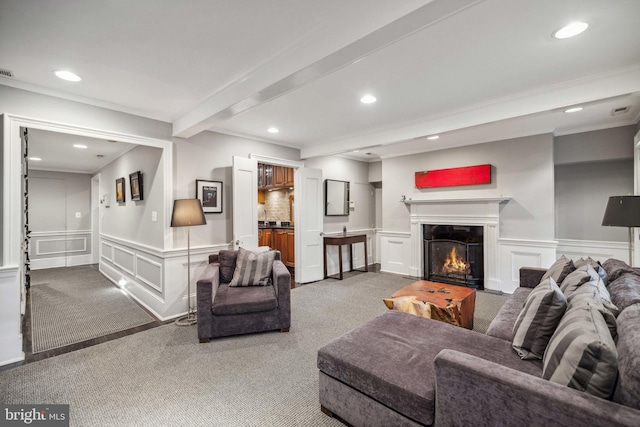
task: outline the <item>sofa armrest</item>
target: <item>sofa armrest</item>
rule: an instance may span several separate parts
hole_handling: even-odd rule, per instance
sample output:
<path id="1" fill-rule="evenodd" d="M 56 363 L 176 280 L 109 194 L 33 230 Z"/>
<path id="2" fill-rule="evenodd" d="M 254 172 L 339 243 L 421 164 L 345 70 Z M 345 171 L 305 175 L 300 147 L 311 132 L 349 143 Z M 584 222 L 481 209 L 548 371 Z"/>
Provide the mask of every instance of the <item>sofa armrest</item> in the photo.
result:
<path id="1" fill-rule="evenodd" d="M 212 310 L 213 300 L 218 289 L 219 285 L 219 263 L 213 263 L 208 265 L 202 275 L 198 278 L 196 291 L 197 293 L 197 303 L 198 335 L 200 339 L 210 338 L 211 334 L 211 327 L 213 315 Z"/>
<path id="2" fill-rule="evenodd" d="M 275 259 L 272 270 L 272 280 L 275 290 L 278 302 L 278 307 L 284 317 L 282 318 L 285 324 L 284 328 L 288 328 L 290 325 L 290 318 L 291 304 L 290 300 L 291 278 L 289 271 L 282 261 Z"/>
<path id="3" fill-rule="evenodd" d="M 436 401 L 435 424 L 442 426 L 498 426 L 511 425 L 568 426 L 586 425 L 593 426 L 637 426 L 640 418 L 640 411 L 575 390 L 483 359 L 453 350 L 444 349 L 434 359 L 436 378 Z"/>
<path id="4" fill-rule="evenodd" d="M 519 272 L 520 280 L 519 286 L 521 287 L 534 288 L 540 283 L 542 276 L 546 273 L 547 269 L 534 267 L 522 267 Z"/>

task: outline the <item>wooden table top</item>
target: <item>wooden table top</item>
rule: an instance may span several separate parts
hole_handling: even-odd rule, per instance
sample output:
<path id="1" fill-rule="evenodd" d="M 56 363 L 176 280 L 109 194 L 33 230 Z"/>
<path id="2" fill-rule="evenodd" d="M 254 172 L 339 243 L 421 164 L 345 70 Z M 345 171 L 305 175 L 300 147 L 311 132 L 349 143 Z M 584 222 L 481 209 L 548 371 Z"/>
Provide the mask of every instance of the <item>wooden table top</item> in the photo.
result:
<path id="1" fill-rule="evenodd" d="M 461 286 L 421 280 L 405 287 L 395 292 L 391 297 L 394 298 L 404 296 L 414 296 L 419 300 L 431 303 L 439 307 L 444 308 L 449 304 L 453 303 L 459 305 L 465 299 L 471 295 L 476 293 L 475 289 Z"/>

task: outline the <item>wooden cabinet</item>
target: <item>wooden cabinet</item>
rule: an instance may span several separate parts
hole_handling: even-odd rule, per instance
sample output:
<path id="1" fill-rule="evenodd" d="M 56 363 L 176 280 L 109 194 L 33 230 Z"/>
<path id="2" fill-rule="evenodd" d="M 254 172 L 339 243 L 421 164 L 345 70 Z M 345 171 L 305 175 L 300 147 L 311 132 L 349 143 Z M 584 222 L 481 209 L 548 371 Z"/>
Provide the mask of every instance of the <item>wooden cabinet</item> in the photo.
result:
<path id="1" fill-rule="evenodd" d="M 287 168 L 289 167 L 283 169 L 285 169 L 285 186 L 293 187 L 294 185 L 294 169 L 292 168 Z"/>
<path id="2" fill-rule="evenodd" d="M 273 248 L 273 244 L 272 239 L 273 230 L 269 228 L 267 229 L 259 229 L 258 232 L 258 242 L 259 246 L 268 246 Z"/>
<path id="3" fill-rule="evenodd" d="M 280 251 L 282 260 L 285 265 L 291 267 L 295 267 L 295 262 L 294 239 L 295 235 L 294 230 L 286 229 L 273 229 L 273 248 Z"/>
<path id="4" fill-rule="evenodd" d="M 294 183 L 294 169 L 282 166 L 278 166 L 259 163 L 258 166 L 258 189 L 264 189 L 279 188 L 292 187 Z"/>

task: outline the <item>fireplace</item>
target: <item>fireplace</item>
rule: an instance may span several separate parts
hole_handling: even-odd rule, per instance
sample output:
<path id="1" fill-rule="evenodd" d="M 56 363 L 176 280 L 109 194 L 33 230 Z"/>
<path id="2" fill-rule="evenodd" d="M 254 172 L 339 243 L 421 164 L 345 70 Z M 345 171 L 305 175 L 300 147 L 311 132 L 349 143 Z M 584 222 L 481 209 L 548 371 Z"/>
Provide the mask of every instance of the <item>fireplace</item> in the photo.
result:
<path id="1" fill-rule="evenodd" d="M 439 225 L 423 224 L 423 229 L 424 279 L 432 281 L 465 286 L 480 289 L 484 289 L 483 226 L 445 225 Z"/>

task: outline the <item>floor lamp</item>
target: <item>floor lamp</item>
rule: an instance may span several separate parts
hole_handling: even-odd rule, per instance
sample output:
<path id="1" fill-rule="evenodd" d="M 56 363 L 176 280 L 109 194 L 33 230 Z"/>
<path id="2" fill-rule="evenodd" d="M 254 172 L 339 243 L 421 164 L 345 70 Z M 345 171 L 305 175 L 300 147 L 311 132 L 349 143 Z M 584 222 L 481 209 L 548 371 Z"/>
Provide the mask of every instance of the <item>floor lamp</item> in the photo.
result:
<path id="1" fill-rule="evenodd" d="M 602 223 L 603 226 L 615 226 L 628 227 L 629 233 L 629 265 L 631 266 L 633 262 L 632 259 L 633 235 L 632 227 L 636 227 L 640 226 L 640 196 L 611 196 L 609 198 Z"/>
<path id="2" fill-rule="evenodd" d="M 176 325 L 181 326 L 187 326 L 195 324 L 197 320 L 195 312 L 191 305 L 191 296 L 190 285 L 191 281 L 190 274 L 190 230 L 191 226 L 207 224 L 200 200 L 198 199 L 178 199 L 174 201 L 171 223 L 171 227 L 187 227 L 187 274 L 188 278 L 187 285 L 187 296 L 188 314 L 179 318 L 175 321 Z"/>

